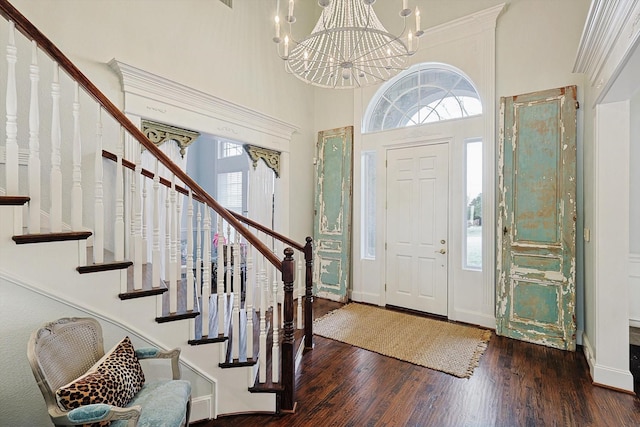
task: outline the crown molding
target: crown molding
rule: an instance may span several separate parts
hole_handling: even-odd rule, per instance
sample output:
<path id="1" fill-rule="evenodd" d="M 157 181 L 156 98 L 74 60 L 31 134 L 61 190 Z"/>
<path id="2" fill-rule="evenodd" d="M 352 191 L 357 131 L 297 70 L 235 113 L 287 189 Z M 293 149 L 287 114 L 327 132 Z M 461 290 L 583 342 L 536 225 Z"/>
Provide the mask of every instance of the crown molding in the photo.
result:
<path id="1" fill-rule="evenodd" d="M 637 35 L 640 24 L 640 10 L 638 10 L 638 0 L 593 0 L 585 24 L 574 64 L 573 72 L 586 74 L 592 86 L 602 87 L 603 79 L 607 79 L 611 76 L 603 76 L 603 71 L 607 62 L 621 60 L 617 56 L 612 54 L 618 44 L 629 45 Z"/>
<path id="2" fill-rule="evenodd" d="M 125 94 L 133 94 L 148 99 L 156 100 L 175 107 L 205 115 L 224 121 L 234 126 L 238 126 L 278 138 L 290 141 L 294 132 L 299 132 L 299 127 L 267 115 L 202 92 L 151 73 L 114 59 L 107 63 L 119 76 Z"/>

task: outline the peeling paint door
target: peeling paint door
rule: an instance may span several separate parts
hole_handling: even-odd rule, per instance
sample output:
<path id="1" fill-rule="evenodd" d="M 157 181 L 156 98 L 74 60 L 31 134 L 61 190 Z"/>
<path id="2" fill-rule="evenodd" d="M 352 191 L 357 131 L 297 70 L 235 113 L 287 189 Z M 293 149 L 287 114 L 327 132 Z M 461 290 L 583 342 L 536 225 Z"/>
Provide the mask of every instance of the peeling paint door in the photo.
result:
<path id="1" fill-rule="evenodd" d="M 353 126 L 319 132 L 316 149 L 314 229 L 314 279 L 317 296 L 343 302 L 347 301 L 347 291 L 350 278 L 351 202 L 352 190 L 352 156 Z"/>
<path id="2" fill-rule="evenodd" d="M 499 198 L 497 271 L 498 275 L 497 296 L 496 332 L 500 335 L 567 350 L 575 350 L 575 246 L 576 222 L 576 86 L 567 87 L 501 99 L 501 127 L 498 171 Z"/>
<path id="3" fill-rule="evenodd" d="M 447 306 L 448 278 L 447 270 L 448 198 L 448 143 L 387 150 L 387 210 L 386 227 L 387 231 L 386 246 L 386 304 L 444 316 L 448 314 Z"/>

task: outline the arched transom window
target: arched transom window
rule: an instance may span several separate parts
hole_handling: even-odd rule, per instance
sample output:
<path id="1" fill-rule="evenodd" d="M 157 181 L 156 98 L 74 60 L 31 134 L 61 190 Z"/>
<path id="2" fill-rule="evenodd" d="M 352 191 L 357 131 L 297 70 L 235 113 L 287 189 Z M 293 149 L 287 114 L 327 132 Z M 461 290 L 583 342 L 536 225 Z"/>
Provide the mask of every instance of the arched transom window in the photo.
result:
<path id="1" fill-rule="evenodd" d="M 470 80 L 452 67 L 442 64 L 427 63 L 416 66 L 381 88 L 371 102 L 363 124 L 363 133 L 399 128 L 452 119 L 468 117 L 482 114 L 482 106 L 479 95 Z"/>

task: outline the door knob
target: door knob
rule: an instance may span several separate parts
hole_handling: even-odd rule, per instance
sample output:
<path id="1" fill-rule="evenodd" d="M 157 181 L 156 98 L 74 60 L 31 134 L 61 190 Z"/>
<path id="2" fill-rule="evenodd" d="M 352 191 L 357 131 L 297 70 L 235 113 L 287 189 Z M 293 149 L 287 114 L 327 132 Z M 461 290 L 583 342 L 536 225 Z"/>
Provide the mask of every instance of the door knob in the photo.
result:
<path id="1" fill-rule="evenodd" d="M 446 250 L 444 249 L 440 249 L 439 251 L 434 251 L 437 252 L 435 253 L 446 254 Z"/>

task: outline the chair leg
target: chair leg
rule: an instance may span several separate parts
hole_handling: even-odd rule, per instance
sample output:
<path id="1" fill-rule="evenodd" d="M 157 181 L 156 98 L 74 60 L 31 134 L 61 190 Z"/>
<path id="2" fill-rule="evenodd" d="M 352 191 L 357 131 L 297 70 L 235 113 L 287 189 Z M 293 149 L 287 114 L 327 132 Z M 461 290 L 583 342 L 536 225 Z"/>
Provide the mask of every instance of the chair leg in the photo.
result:
<path id="1" fill-rule="evenodd" d="M 191 406 L 191 397 L 189 397 L 189 399 L 187 403 L 186 413 L 185 420 L 185 427 L 188 427 L 189 425 L 190 416 Z"/>

